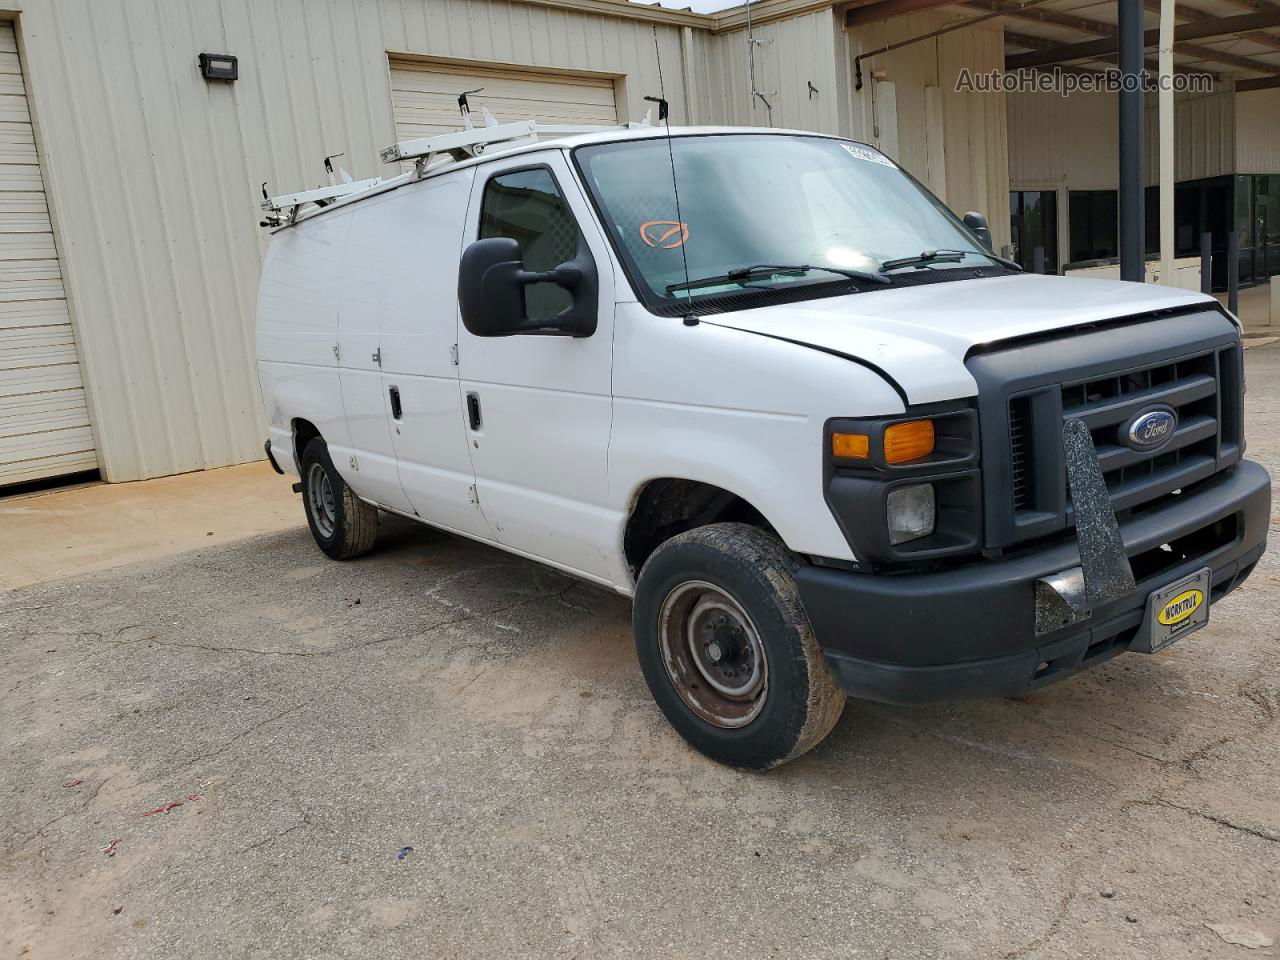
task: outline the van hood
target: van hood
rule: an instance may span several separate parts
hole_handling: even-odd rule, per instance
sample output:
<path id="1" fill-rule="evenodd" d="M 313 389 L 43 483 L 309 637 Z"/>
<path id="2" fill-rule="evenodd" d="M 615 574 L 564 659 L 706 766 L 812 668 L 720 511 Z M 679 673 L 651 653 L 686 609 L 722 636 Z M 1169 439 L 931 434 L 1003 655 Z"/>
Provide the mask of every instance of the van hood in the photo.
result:
<path id="1" fill-rule="evenodd" d="M 702 318 L 704 322 L 781 339 L 848 356 L 879 369 L 895 381 L 913 405 L 976 395 L 978 389 L 963 362 L 972 349 L 1008 339 L 1159 310 L 1199 305 L 1218 307 L 1214 299 L 1198 292 L 1141 283 L 1023 274 L 991 278 L 947 281 L 753 309 Z"/>

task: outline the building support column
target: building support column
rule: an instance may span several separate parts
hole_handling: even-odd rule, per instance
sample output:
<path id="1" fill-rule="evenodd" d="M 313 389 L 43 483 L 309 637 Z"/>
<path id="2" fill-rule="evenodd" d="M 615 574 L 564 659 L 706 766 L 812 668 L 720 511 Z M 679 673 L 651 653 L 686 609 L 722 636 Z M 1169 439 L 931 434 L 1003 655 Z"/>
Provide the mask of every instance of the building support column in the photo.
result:
<path id="1" fill-rule="evenodd" d="M 1161 0 L 1160 11 L 1158 62 L 1159 70 L 1159 243 L 1161 284 L 1174 287 L 1175 229 L 1175 105 L 1173 87 L 1174 0 Z"/>
<path id="2" fill-rule="evenodd" d="M 1119 0 L 1119 65 L 1121 73 L 1121 87 L 1119 95 L 1119 236 L 1121 280 L 1140 282 L 1145 280 L 1144 208 L 1143 185 L 1143 133 L 1144 119 L 1143 64 L 1144 38 L 1142 0 Z"/>

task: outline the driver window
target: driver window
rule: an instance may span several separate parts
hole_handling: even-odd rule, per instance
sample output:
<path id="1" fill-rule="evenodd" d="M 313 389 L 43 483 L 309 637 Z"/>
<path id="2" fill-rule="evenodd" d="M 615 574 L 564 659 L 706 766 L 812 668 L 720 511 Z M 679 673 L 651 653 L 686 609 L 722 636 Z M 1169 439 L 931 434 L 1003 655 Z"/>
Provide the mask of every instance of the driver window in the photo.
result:
<path id="1" fill-rule="evenodd" d="M 579 232 L 572 214 L 550 171 L 545 168 L 534 168 L 498 175 L 489 180 L 485 187 L 480 214 L 479 239 L 500 237 L 515 239 L 521 244 L 525 268 L 531 271 L 550 270 L 575 257 L 578 248 Z M 556 284 L 540 283 L 525 287 L 526 309 L 530 320 L 549 320 L 570 306 L 573 300 L 569 292 Z"/>

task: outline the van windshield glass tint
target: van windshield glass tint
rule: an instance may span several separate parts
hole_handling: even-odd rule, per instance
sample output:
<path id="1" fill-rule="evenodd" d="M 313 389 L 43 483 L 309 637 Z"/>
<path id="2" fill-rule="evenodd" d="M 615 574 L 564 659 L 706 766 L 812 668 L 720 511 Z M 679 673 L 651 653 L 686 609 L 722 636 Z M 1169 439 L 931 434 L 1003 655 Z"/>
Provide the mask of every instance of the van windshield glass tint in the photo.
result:
<path id="1" fill-rule="evenodd" d="M 915 270 L 962 271 L 993 264 L 955 216 L 885 156 L 868 146 L 814 136 L 745 135 L 675 137 L 671 140 L 681 209 L 678 217 L 666 138 L 587 146 L 574 152 L 578 165 L 640 295 L 651 303 L 665 304 L 756 289 L 831 283 L 839 278 L 818 270 L 752 278 L 749 284 L 736 283 L 672 292 L 667 288 L 685 281 L 685 257 L 690 278 L 715 277 L 753 264 L 801 264 L 877 272 L 886 261 L 919 256 L 924 250 L 947 249 L 960 255 L 887 274 L 894 281 Z"/>

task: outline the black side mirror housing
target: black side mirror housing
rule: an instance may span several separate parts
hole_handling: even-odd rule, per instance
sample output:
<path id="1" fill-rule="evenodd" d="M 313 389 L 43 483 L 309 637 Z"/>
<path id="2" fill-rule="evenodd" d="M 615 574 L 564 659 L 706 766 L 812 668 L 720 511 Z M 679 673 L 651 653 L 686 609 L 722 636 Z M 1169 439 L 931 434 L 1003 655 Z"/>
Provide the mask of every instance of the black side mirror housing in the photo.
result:
<path id="1" fill-rule="evenodd" d="M 511 238 L 489 238 L 476 241 L 463 251 L 459 272 L 459 301 L 464 327 L 475 336 L 490 337 L 531 333 L 560 334 L 582 337 L 593 335 L 597 326 L 598 282 L 594 261 L 581 238 L 575 258 L 547 271 L 525 270 L 520 242 Z M 573 298 L 572 304 L 553 319 L 528 319 L 525 288 L 535 283 L 554 283 L 569 291 Z"/>
<path id="2" fill-rule="evenodd" d="M 969 211 L 964 214 L 963 219 L 964 224 L 972 231 L 984 247 L 989 251 L 994 252 L 992 246 L 992 238 L 987 219 L 984 214 L 976 211 Z"/>

